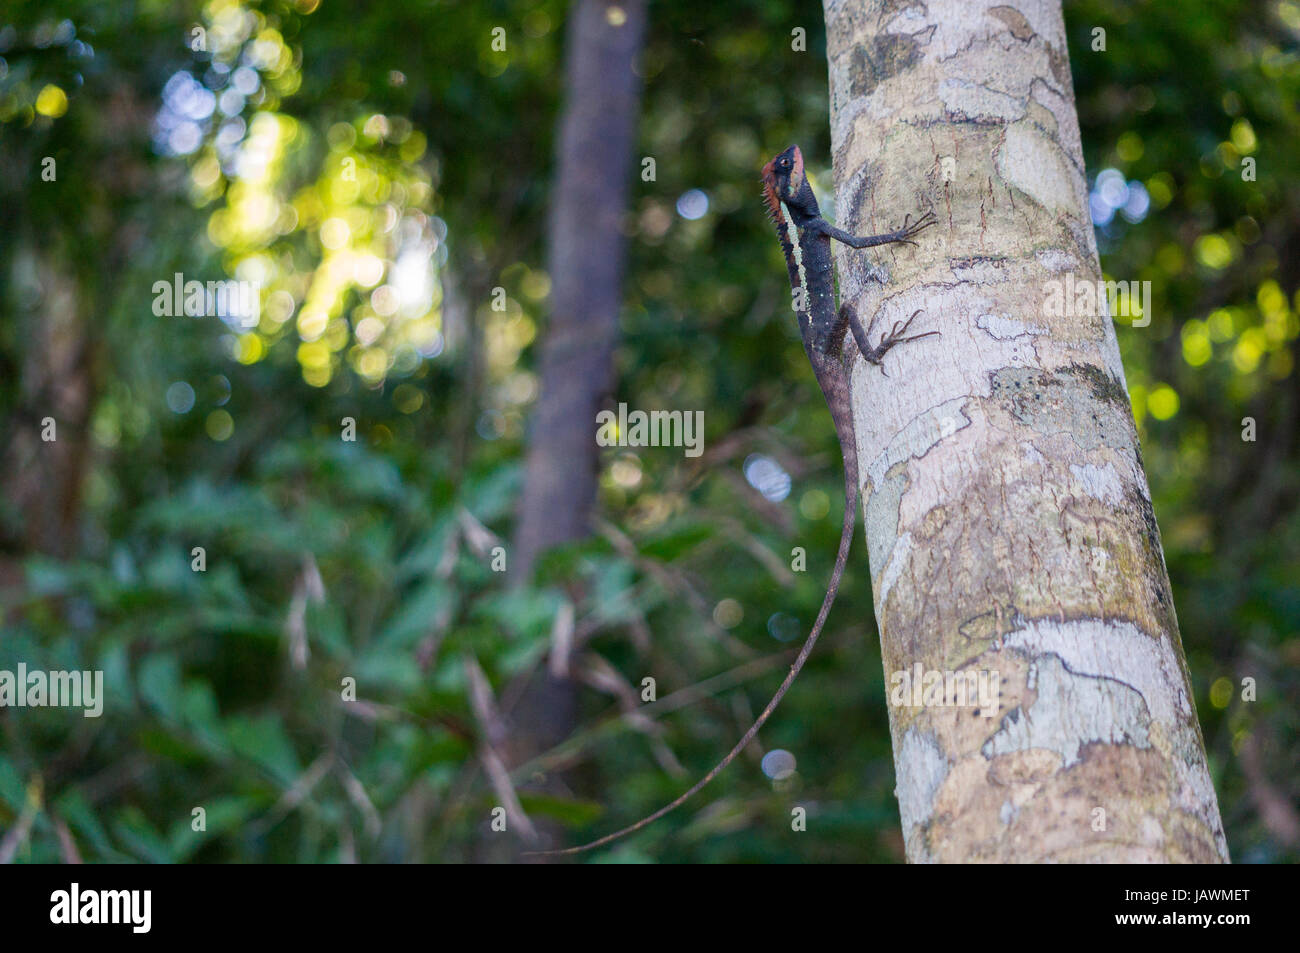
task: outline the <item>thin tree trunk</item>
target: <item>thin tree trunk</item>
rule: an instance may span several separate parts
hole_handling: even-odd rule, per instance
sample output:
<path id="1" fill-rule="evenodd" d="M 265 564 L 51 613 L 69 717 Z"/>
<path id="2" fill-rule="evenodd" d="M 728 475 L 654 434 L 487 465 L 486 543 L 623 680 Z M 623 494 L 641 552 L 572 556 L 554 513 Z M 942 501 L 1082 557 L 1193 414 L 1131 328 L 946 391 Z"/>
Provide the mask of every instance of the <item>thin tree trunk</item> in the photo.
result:
<path id="1" fill-rule="evenodd" d="M 645 21 L 645 3 L 581 0 L 571 12 L 565 110 L 558 146 L 557 182 L 548 236 L 548 268 L 552 283 L 550 322 L 541 346 L 539 398 L 531 422 L 522 505 L 512 568 L 525 580 L 542 550 L 587 535 L 596 492 L 598 450 L 595 441 L 595 415 L 614 384 L 613 352 L 617 342 L 625 243 L 622 228 L 641 87 L 632 67 L 641 47 Z"/>
<path id="2" fill-rule="evenodd" d="M 17 405 L 8 439 L 0 450 L 0 482 L 6 500 L 19 520 L 20 536 L 1 541 L 20 551 L 66 557 L 78 549 L 83 483 L 89 463 L 89 422 L 94 392 L 90 342 L 81 315 L 85 309 L 76 282 L 57 254 L 32 245 L 19 259 L 23 279 L 39 297 L 34 309 L 21 318 L 20 379 L 16 388 Z M 46 419 L 53 420 L 54 440 L 43 439 Z"/>
<path id="3" fill-rule="evenodd" d="M 911 331 L 940 330 L 942 335 L 895 348 L 881 370 L 856 362 L 853 393 L 876 613 L 881 636 L 903 832 L 909 861 L 1226 861 L 1228 856 L 1111 319 L 1050 308 L 1054 288 L 1100 279 L 1059 0 L 1029 0 L 992 8 L 954 0 L 900 6 L 881 0 L 825 0 L 838 224 L 855 233 L 879 233 L 932 205 L 941 223 L 921 233 L 919 246 L 841 255 L 842 293 L 877 334 L 922 308 Z M 981 677 L 997 700 L 984 711 L 954 705 L 957 675 Z M 929 673 L 953 674 L 947 695 Z"/>
<path id="4" fill-rule="evenodd" d="M 523 585 L 530 578 L 538 556 L 546 549 L 588 535 L 597 486 L 596 413 L 612 390 L 625 252 L 622 219 L 625 213 L 642 84 L 633 67 L 642 47 L 646 17 L 644 1 L 581 0 L 570 10 L 564 111 L 557 148 L 557 179 L 548 230 L 548 270 L 552 283 L 550 320 L 541 344 L 539 398 L 530 423 L 523 495 L 511 561 L 512 582 Z M 577 710 L 574 682 L 545 666 L 538 669 L 512 711 L 507 750 L 512 768 L 556 744 L 573 731 Z"/>

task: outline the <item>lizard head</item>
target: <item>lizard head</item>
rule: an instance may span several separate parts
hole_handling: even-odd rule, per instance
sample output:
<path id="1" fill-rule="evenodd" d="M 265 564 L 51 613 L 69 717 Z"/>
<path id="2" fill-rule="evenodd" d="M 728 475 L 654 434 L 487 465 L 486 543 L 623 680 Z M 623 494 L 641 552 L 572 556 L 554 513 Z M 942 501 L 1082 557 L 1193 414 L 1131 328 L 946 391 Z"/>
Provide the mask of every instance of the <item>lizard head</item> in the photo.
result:
<path id="1" fill-rule="evenodd" d="M 763 193 L 773 220 L 782 221 L 781 203 L 785 204 L 794 209 L 817 215 L 816 202 L 806 176 L 803 157 L 798 145 L 793 145 L 765 165 L 762 171 Z"/>

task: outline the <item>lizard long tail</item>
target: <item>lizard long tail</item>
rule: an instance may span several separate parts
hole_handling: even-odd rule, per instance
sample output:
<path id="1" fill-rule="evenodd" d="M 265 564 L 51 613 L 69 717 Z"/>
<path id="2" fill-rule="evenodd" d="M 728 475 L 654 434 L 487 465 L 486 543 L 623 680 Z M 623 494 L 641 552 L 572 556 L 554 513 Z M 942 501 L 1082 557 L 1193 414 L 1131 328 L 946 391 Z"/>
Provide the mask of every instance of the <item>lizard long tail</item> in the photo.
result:
<path id="1" fill-rule="evenodd" d="M 530 852 L 532 856 L 544 855 L 548 856 L 571 855 L 598 848 L 643 828 L 674 810 L 706 786 L 736 758 L 752 740 L 774 711 L 802 669 L 817 641 L 837 594 L 854 533 L 859 497 L 857 455 L 851 419 L 847 427 L 840 427 L 841 416 L 835 413 L 837 430 L 848 430 L 840 435 L 846 482 L 846 501 L 841 539 L 831 579 L 822 605 L 813 627 L 790 670 L 763 711 L 729 753 L 712 769 L 690 788 L 667 805 L 633 824 L 583 845 L 554 851 Z M 842 406 L 847 406 L 847 394 L 829 393 L 825 394 L 834 412 L 836 400 L 844 400 Z"/>

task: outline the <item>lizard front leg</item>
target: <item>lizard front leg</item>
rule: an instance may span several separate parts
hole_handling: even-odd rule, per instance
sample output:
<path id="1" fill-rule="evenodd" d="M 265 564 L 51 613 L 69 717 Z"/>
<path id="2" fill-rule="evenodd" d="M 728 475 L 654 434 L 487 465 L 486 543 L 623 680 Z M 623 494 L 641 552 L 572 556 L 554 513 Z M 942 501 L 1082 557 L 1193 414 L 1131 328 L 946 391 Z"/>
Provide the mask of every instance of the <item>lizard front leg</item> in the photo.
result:
<path id="1" fill-rule="evenodd" d="M 840 321 L 847 324 L 865 360 L 880 367 L 885 374 L 882 362 L 886 353 L 896 345 L 932 335 L 940 335 L 939 331 L 931 331 L 909 336 L 904 336 L 911 323 L 922 310 L 917 310 L 904 322 L 896 322 L 888 335 L 883 336 L 879 344 L 874 347 L 869 344 L 868 331 L 864 329 L 853 305 L 846 300 L 840 307 Z"/>
<path id="2" fill-rule="evenodd" d="M 906 216 L 901 229 L 873 236 L 856 236 L 840 229 L 821 219 L 820 230 L 830 237 L 842 243 L 858 249 L 893 243 L 917 244 L 911 237 L 938 221 L 932 211 L 928 211 L 915 222 L 911 222 L 910 214 Z"/>

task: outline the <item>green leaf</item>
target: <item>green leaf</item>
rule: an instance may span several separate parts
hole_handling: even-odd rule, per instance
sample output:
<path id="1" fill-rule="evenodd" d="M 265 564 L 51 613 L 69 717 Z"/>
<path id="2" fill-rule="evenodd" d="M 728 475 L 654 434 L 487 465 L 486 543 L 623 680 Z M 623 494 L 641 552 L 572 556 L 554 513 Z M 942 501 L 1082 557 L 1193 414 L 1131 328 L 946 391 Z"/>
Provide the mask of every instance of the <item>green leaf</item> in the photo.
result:
<path id="1" fill-rule="evenodd" d="M 78 788 L 69 788 L 54 802 L 54 812 L 68 824 L 70 830 L 88 841 L 98 855 L 98 859 L 106 861 L 114 861 L 120 858 L 119 852 L 113 847 L 105 830 L 94 810 Z M 83 850 L 83 859 L 87 859 Z"/>
<path id="2" fill-rule="evenodd" d="M 140 665 L 138 679 L 141 698 L 164 718 L 169 721 L 179 721 L 181 709 L 181 696 L 180 669 L 177 659 L 172 654 L 148 656 Z"/>
<path id="3" fill-rule="evenodd" d="M 125 708 L 131 704 L 135 696 L 130 671 L 128 654 L 125 644 L 121 641 L 114 639 L 105 643 L 101 649 L 98 666 L 104 673 L 104 692 L 107 699 L 112 699 L 114 704 L 120 704 Z"/>
<path id="4" fill-rule="evenodd" d="M 379 688 L 408 693 L 418 687 L 424 678 L 408 651 L 392 651 L 376 648 L 365 653 L 356 667 L 357 688 L 359 696 L 373 695 Z"/>
<path id="5" fill-rule="evenodd" d="M 656 538 L 638 543 L 638 551 L 645 557 L 664 562 L 671 562 L 686 555 L 696 547 L 714 536 L 717 530 L 709 524 L 693 522 L 683 522 Z"/>
<path id="6" fill-rule="evenodd" d="M 239 827 L 261 806 L 257 798 L 235 796 L 218 798 L 194 805 L 204 809 L 205 830 L 197 831 L 193 830 L 194 818 L 192 807 L 190 817 L 179 820 L 172 825 L 168 839 L 171 852 L 178 861 L 185 861 L 205 843 L 225 832 Z"/>
<path id="7" fill-rule="evenodd" d="M 532 816 L 544 816 L 552 818 L 569 827 L 581 827 L 592 823 L 600 818 L 605 812 L 604 806 L 597 802 L 563 797 L 545 794 L 529 794 L 520 792 L 520 802 L 526 813 Z"/>
<path id="8" fill-rule="evenodd" d="M 14 765 L 4 755 L 0 753 L 0 797 L 16 814 L 22 810 L 26 801 L 25 785 Z"/>
<path id="9" fill-rule="evenodd" d="M 433 580 L 417 588 L 401 600 L 397 611 L 380 633 L 376 646 L 387 650 L 408 648 L 416 644 L 429 633 L 433 621 L 441 611 L 452 611 L 446 607 L 454 598 L 450 587 L 441 581 Z"/>
<path id="10" fill-rule="evenodd" d="M 186 683 L 181 704 L 185 721 L 196 737 L 216 753 L 226 753 L 229 747 L 220 719 L 217 700 L 212 688 L 208 683 L 196 680 L 191 680 Z"/>
<path id="11" fill-rule="evenodd" d="M 516 637 L 533 640 L 548 639 L 556 615 L 564 597 L 558 590 L 542 590 L 527 588 L 519 588 L 493 594 L 483 599 L 476 607 L 476 614 L 496 622 L 507 632 Z"/>
<path id="12" fill-rule="evenodd" d="M 174 862 L 175 858 L 167 842 L 138 807 L 130 806 L 122 811 L 113 825 L 114 835 L 135 855 L 151 863 L 165 864 Z"/>
<path id="13" fill-rule="evenodd" d="M 231 717 L 227 722 L 227 733 L 232 749 L 238 754 L 264 768 L 285 787 L 290 785 L 300 772 L 300 765 L 293 746 L 277 716 L 268 714 L 253 718 L 242 716 Z"/>

